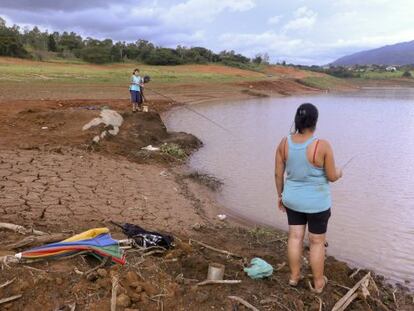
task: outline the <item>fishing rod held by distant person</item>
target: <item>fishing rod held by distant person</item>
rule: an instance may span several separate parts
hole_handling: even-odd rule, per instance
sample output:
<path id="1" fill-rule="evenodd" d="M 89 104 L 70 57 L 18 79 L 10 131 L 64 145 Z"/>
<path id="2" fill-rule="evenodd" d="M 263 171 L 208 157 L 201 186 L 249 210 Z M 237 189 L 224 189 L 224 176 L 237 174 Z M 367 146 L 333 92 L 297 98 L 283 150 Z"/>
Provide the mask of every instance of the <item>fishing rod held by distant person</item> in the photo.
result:
<path id="1" fill-rule="evenodd" d="M 215 121 L 209 118 L 203 114 L 189 107 L 188 106 L 186 103 L 179 102 L 173 98 L 169 96 L 163 94 L 159 92 L 154 90 L 151 88 L 146 87 L 144 88 L 154 93 L 172 101 L 172 102 L 177 103 L 183 105 L 182 107 L 205 119 L 212 123 L 223 130 L 229 133 L 231 133 L 231 131 L 227 129 Z"/>

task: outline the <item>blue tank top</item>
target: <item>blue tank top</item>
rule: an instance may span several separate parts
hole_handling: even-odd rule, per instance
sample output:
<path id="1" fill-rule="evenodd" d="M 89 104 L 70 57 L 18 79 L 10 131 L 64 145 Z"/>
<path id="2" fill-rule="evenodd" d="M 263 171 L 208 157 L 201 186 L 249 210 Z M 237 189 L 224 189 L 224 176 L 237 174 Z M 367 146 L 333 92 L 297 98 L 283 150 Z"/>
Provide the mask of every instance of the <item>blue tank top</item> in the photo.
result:
<path id="1" fill-rule="evenodd" d="M 319 168 L 310 163 L 307 157 L 307 148 L 316 138 L 312 137 L 304 143 L 298 144 L 293 142 L 290 135 L 287 139 L 289 151 L 286 166 L 286 171 L 287 175 L 284 186 L 282 197 L 283 204 L 290 209 L 300 212 L 309 213 L 316 213 L 328 210 L 331 206 L 331 193 L 324 168 Z"/>

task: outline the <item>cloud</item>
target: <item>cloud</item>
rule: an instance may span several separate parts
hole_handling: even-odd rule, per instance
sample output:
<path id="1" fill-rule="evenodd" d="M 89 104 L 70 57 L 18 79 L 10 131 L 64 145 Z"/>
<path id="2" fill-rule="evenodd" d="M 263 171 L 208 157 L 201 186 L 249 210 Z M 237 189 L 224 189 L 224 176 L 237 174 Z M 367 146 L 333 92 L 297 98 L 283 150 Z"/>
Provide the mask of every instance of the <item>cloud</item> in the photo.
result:
<path id="1" fill-rule="evenodd" d="M 163 19 L 169 24 L 179 24 L 184 26 L 195 23 L 205 23 L 213 21 L 216 16 L 226 10 L 236 12 L 248 11 L 256 6 L 255 1 L 251 0 L 211 0 L 207 1 L 203 0 L 190 0 L 173 6 L 163 14 Z"/>
<path id="2" fill-rule="evenodd" d="M 310 28 L 315 24 L 318 14 L 305 6 L 299 8 L 294 12 L 294 16 L 295 18 L 290 21 L 284 26 L 284 30 L 286 31 L 291 30 L 306 29 Z"/>
<path id="3" fill-rule="evenodd" d="M 280 21 L 282 17 L 281 15 L 278 15 L 274 16 L 268 19 L 267 23 L 271 25 L 274 25 L 279 24 Z"/>
<path id="4" fill-rule="evenodd" d="M 29 0 L 2 0 L 0 6 L 1 8 L 8 9 L 16 9 L 26 11 L 50 11 L 63 10 L 67 12 L 70 11 L 76 11 L 81 9 L 96 8 L 103 8 L 110 7 L 114 2 L 110 0 L 90 0 L 86 1 L 82 0 L 35 0 L 37 1 Z M 116 4 L 131 5 L 136 1 L 130 0 L 118 0 Z"/>

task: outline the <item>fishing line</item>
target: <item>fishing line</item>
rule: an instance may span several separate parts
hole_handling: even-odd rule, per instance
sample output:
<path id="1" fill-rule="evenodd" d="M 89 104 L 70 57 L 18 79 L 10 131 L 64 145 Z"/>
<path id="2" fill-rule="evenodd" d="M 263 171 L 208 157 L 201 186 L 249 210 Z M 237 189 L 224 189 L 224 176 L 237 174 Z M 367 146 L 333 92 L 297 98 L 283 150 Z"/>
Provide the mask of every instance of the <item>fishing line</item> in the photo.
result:
<path id="1" fill-rule="evenodd" d="M 355 155 L 348 160 L 341 168 L 342 170 L 352 162 L 355 158 L 356 157 L 360 154 L 357 154 Z"/>
<path id="2" fill-rule="evenodd" d="M 184 108 L 197 115 L 212 123 L 223 130 L 231 134 L 232 132 L 221 125 L 215 121 L 209 118 L 203 114 L 189 107 L 188 108 L 188 104 L 180 102 L 169 96 L 163 94 L 150 88 L 146 87 L 143 89 L 147 89 L 152 92 L 165 98 L 170 100 L 175 103 L 181 104 L 183 108 Z"/>

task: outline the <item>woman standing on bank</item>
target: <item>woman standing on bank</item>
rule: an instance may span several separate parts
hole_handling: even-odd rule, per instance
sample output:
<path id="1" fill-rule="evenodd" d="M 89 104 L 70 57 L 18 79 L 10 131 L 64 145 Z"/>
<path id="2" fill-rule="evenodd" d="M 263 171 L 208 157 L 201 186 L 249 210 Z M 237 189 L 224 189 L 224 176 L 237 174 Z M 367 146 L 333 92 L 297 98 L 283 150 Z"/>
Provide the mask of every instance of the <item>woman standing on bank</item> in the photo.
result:
<path id="1" fill-rule="evenodd" d="M 309 282 L 310 290 L 316 293 L 322 293 L 328 281 L 324 273 L 325 249 L 325 237 L 329 218 L 331 214 L 331 197 L 329 182 L 334 182 L 342 177 L 342 170 L 335 167 L 333 151 L 328 141 L 317 139 L 314 135 L 318 118 L 318 111 L 316 107 L 308 102 L 298 107 L 295 117 L 295 133 L 282 139 L 276 151 L 276 162 L 275 175 L 279 209 L 287 213 L 289 227 L 288 244 L 288 256 L 291 273 L 289 282 L 290 286 L 296 286 L 303 277 L 300 271 L 306 225 L 308 225 L 310 248 L 310 263 L 313 275 L 313 285 Z"/>
<path id="2" fill-rule="evenodd" d="M 139 74 L 139 69 L 137 68 L 133 70 L 133 74 L 131 78 L 131 81 L 129 89 L 130 90 L 132 107 L 132 111 L 135 112 L 138 110 L 140 110 L 140 106 L 142 102 L 141 89 L 143 83 L 142 79 Z"/>

